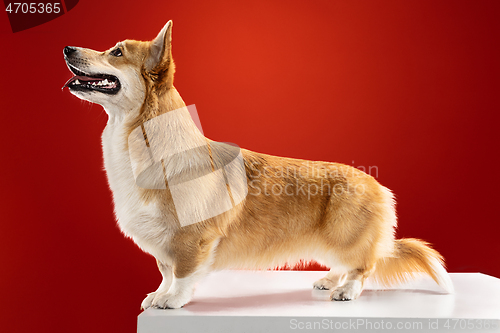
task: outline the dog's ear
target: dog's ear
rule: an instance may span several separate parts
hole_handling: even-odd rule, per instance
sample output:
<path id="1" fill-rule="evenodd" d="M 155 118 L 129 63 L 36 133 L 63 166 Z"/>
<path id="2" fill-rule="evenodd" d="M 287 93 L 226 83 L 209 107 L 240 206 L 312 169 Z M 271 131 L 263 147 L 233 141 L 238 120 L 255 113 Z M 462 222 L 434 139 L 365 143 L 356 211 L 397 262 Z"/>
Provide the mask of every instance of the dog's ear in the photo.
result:
<path id="1" fill-rule="evenodd" d="M 150 71 L 156 68 L 160 65 L 164 64 L 166 65 L 170 61 L 171 55 L 171 41 L 172 27 L 173 23 L 170 19 L 162 29 L 158 35 L 151 43 L 148 57 L 145 63 L 146 70 Z"/>

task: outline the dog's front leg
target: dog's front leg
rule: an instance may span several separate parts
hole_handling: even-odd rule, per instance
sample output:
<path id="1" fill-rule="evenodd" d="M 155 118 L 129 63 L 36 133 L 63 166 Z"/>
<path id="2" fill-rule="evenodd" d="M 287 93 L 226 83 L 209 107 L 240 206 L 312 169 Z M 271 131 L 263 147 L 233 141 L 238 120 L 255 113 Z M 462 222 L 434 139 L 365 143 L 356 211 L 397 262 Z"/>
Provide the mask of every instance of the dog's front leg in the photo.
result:
<path id="1" fill-rule="evenodd" d="M 173 278 L 171 286 L 168 290 L 161 291 L 157 291 L 151 304 L 152 307 L 164 309 L 173 309 L 180 308 L 186 304 L 191 300 L 197 282 L 209 273 L 212 265 L 214 253 L 219 241 L 217 240 L 208 241 L 199 239 L 192 239 L 188 241 L 185 239 L 181 239 L 178 246 L 175 251 L 173 269 Z"/>
<path id="2" fill-rule="evenodd" d="M 173 274 L 172 273 L 172 267 L 168 265 L 161 263 L 157 258 L 157 266 L 161 273 L 162 277 L 162 281 L 160 285 L 155 292 L 149 293 L 147 297 L 143 301 L 141 305 L 141 309 L 146 309 L 150 307 L 153 301 L 157 294 L 166 293 L 169 289 L 172 283 Z"/>

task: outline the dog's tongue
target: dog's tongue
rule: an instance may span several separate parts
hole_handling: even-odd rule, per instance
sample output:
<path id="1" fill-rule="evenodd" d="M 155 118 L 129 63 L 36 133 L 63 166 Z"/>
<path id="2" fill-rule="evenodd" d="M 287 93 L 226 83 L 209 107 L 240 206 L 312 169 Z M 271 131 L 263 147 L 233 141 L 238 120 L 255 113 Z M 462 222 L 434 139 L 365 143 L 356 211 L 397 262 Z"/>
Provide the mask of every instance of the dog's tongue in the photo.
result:
<path id="1" fill-rule="evenodd" d="M 77 79 L 77 76 L 74 76 L 68 80 L 64 85 L 62 88 L 63 89 L 67 87 L 68 87 L 68 85 L 72 82 Z"/>
<path id="2" fill-rule="evenodd" d="M 63 89 L 67 87 L 72 82 L 78 79 L 78 80 L 83 81 L 97 81 L 101 80 L 100 78 L 96 78 L 85 76 L 80 76 L 74 75 L 76 76 L 71 77 L 65 84 L 62 88 Z"/>

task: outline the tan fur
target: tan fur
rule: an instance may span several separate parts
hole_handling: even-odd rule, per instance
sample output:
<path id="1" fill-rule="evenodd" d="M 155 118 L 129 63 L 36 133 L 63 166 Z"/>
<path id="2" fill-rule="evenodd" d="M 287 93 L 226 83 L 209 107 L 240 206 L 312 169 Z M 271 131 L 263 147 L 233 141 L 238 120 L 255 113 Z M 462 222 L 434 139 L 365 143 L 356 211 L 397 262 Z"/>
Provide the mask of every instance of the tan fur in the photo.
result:
<path id="1" fill-rule="evenodd" d="M 394 239 L 396 219 L 393 194 L 368 174 L 349 166 L 335 163 L 315 162 L 272 156 L 242 149 L 248 185 L 248 194 L 244 201 L 229 211 L 204 221 L 181 227 L 166 178 L 166 189 L 146 189 L 135 186 L 134 191 L 139 194 L 140 206 L 157 208 L 158 223 L 172 234 L 161 250 L 167 259 L 157 261 L 163 275 L 171 267 L 176 280 L 191 277 L 203 267 L 212 270 L 231 268 L 263 269 L 313 259 L 333 269 L 325 278 L 319 281 L 317 286 L 334 288 L 331 299 L 342 300 L 356 298 L 362 290 L 365 279 L 371 275 L 387 285 L 403 281 L 416 272 L 426 272 L 441 284 L 444 278 L 439 279 L 434 263 L 442 264 L 442 257 L 425 242 L 414 239 Z M 109 59 L 110 64 L 119 69 L 133 69 L 143 84 L 144 98 L 137 114 L 126 115 L 121 149 L 128 150 L 127 140 L 131 132 L 159 115 L 184 107 L 184 102 L 173 85 L 174 64 L 171 54 L 171 23 L 165 35 L 161 54 L 155 53 L 159 44 L 154 49 L 152 42 L 125 41 L 119 44 L 124 48 L 124 57 Z M 127 232 L 139 244 L 149 242 L 148 237 L 155 239 L 161 235 L 144 236 L 134 231 L 136 227 L 128 227 Z M 110 57 L 108 51 L 99 54 L 86 51 L 85 55 L 91 62 L 97 57 Z M 145 307 L 155 302 L 155 295 L 151 293 Z M 194 124 L 190 118 L 185 126 L 193 128 Z M 167 302 L 159 307 L 178 307 Z M 162 297 L 175 298 L 164 290 Z M 190 163 L 182 166 L 186 170 L 194 166 Z M 185 131 L 176 135 L 192 135 Z M 206 190 L 210 190 L 211 184 L 206 183 Z M 281 193 L 272 192 L 278 188 L 282 189 Z M 150 59 L 160 58 L 158 64 Z M 163 173 L 169 167 L 163 164 Z"/>

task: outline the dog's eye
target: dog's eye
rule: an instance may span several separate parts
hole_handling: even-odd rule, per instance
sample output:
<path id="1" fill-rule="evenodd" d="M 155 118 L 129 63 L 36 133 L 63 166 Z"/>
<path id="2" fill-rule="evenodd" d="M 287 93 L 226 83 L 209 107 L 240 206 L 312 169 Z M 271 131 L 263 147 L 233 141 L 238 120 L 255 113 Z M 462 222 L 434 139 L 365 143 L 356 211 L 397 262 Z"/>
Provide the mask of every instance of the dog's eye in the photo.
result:
<path id="1" fill-rule="evenodd" d="M 113 50 L 109 53 L 113 56 L 117 57 L 121 57 L 123 55 L 121 49 L 119 48 L 117 48 Z"/>

